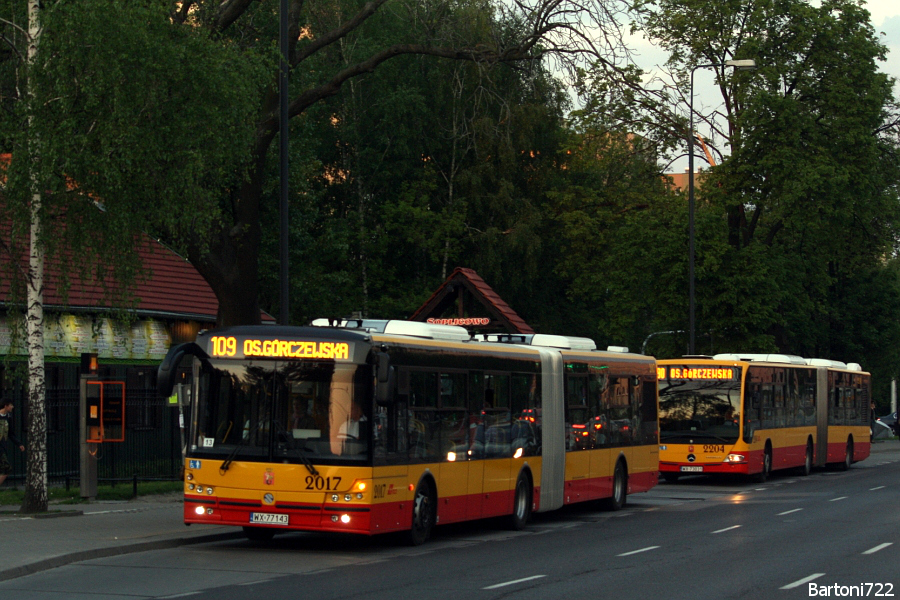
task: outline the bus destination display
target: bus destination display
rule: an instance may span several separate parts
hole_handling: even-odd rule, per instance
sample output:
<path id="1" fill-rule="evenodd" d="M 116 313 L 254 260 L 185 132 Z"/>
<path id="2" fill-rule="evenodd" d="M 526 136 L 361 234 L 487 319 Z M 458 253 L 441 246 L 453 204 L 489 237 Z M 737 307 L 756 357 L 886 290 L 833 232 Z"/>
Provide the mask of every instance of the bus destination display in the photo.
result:
<path id="1" fill-rule="evenodd" d="M 215 336 L 210 339 L 211 355 L 215 357 L 242 358 L 273 358 L 349 360 L 350 356 L 349 342 L 335 342 L 299 340 L 257 339 L 251 338 L 241 339 L 231 336 Z"/>
<path id="2" fill-rule="evenodd" d="M 684 366 L 665 366 L 657 367 L 658 375 L 658 379 L 662 380 L 667 379 L 694 380 L 717 381 L 728 381 L 736 379 L 739 371 L 733 367 L 705 366 L 694 366 L 686 365 Z"/>

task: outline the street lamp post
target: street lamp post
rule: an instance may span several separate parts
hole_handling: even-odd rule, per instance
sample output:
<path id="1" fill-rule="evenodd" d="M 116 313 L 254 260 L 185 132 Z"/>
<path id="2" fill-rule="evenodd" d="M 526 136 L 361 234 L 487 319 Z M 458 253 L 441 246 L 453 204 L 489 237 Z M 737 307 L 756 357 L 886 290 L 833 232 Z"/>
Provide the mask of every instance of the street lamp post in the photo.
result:
<path id="1" fill-rule="evenodd" d="M 723 67 L 733 67 L 739 70 L 751 70 L 756 68 L 755 60 L 750 59 L 731 60 L 720 63 L 701 64 L 692 68 L 690 77 L 689 114 L 688 155 L 689 165 L 688 187 L 689 203 L 689 341 L 688 352 L 691 356 L 695 354 L 695 212 L 694 187 L 694 112 L 693 108 L 694 86 L 694 72 L 700 68 Z"/>
<path id="2" fill-rule="evenodd" d="M 289 0 L 281 0 L 279 8 L 279 41 L 281 56 L 279 67 L 279 146 L 280 180 L 279 208 L 280 216 L 280 291 L 280 314 L 279 323 L 286 326 L 289 322 L 289 183 L 289 150 L 288 129 L 289 107 L 289 71 L 290 67 L 289 56 Z"/>

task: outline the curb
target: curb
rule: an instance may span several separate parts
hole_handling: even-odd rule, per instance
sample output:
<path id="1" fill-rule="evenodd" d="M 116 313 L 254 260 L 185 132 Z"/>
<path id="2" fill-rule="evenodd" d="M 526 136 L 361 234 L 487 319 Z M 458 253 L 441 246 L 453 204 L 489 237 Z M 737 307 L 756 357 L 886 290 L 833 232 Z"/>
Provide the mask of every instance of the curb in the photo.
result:
<path id="1" fill-rule="evenodd" d="M 31 564 L 0 571 L 0 581 L 5 581 L 33 574 L 77 562 L 88 560 L 148 551 L 173 548 L 188 545 L 241 539 L 245 536 L 239 532 L 202 535 L 191 537 L 176 538 L 112 547 L 100 548 L 70 553 L 39 561 Z"/>

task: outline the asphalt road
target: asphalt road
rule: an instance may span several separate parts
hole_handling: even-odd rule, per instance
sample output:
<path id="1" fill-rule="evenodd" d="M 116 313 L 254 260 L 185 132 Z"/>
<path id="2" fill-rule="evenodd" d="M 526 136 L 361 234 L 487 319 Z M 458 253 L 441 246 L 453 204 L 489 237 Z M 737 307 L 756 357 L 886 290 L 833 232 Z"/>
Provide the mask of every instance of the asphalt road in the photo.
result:
<path id="1" fill-rule="evenodd" d="M 411 548 L 391 537 L 362 538 L 312 534 L 288 534 L 277 537 L 271 545 L 258 545 L 239 539 L 85 561 L 0 583 L 0 598 L 13 600 L 186 598 L 226 600 L 331 599 L 339 598 L 448 600 L 613 598 L 624 599 L 752 599 L 828 597 L 900 597 L 900 444 L 897 449 L 877 454 L 846 472 L 816 471 L 810 476 L 776 475 L 766 484 L 695 477 L 657 486 L 651 493 L 631 496 L 625 510 L 613 513 L 585 506 L 537 516 L 524 532 L 509 532 L 493 521 L 438 528 L 435 537 L 424 546 Z"/>

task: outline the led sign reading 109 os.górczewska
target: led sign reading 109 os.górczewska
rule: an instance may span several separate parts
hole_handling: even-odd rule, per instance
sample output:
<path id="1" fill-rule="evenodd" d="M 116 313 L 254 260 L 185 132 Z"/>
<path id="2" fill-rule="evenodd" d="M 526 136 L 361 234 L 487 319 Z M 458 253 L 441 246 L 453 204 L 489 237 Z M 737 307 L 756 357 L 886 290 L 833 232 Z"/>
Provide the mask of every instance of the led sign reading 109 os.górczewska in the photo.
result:
<path id="1" fill-rule="evenodd" d="M 731 367 L 683 366 L 678 367 L 674 366 L 668 366 L 666 367 L 658 367 L 658 379 L 708 380 L 731 380 L 735 379 L 735 369 Z"/>
<path id="2" fill-rule="evenodd" d="M 325 341 L 245 339 L 241 340 L 231 336 L 215 336 L 210 339 L 211 355 L 215 357 L 227 357 L 231 358 L 248 357 L 276 358 L 349 360 L 349 344 L 345 342 L 329 342 Z"/>

